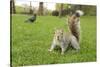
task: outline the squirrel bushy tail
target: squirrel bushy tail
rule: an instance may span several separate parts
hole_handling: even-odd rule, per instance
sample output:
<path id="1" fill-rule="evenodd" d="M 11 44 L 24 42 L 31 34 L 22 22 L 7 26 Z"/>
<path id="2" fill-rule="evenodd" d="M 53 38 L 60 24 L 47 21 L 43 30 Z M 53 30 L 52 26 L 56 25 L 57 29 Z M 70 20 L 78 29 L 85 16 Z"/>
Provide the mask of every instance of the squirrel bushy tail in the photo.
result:
<path id="1" fill-rule="evenodd" d="M 83 12 L 79 10 L 77 10 L 73 15 L 68 18 L 68 24 L 70 32 L 76 37 L 79 42 L 80 39 L 80 16 L 84 15 L 83 14 Z"/>

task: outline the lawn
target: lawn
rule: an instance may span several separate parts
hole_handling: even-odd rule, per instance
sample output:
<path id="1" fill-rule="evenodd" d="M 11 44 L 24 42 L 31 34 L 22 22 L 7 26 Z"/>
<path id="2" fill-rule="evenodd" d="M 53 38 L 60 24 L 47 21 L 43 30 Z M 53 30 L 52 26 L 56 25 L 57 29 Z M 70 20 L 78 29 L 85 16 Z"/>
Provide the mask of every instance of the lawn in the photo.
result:
<path id="1" fill-rule="evenodd" d="M 70 48 L 65 53 L 65 55 L 61 55 L 60 53 L 61 53 L 59 48 L 55 49 L 52 53 L 48 52 L 49 47 L 50 49 L 51 43 L 53 38 L 54 28 L 63 28 L 66 32 L 68 28 L 66 24 L 66 18 L 62 18 L 51 16 L 38 16 L 36 22 L 34 23 L 24 23 L 25 19 L 31 16 L 26 15 L 22 15 L 14 14 L 16 15 L 12 15 L 12 42 L 11 46 L 12 46 L 11 50 L 12 54 L 11 56 L 12 62 L 13 67 L 27 65 L 32 65 L 49 64 L 57 64 L 62 63 L 60 64 L 67 63 L 71 63 L 88 62 L 92 62 L 96 61 L 96 16 L 85 16 L 81 17 L 81 41 L 80 46 L 81 48 L 79 53 L 76 53 L 74 49 Z"/>

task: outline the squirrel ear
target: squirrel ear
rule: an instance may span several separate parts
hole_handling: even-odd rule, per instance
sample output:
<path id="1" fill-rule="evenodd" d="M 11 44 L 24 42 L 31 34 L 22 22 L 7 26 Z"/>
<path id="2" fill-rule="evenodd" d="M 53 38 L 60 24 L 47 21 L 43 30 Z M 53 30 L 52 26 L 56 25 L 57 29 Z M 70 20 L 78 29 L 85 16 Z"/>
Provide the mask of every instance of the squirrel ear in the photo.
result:
<path id="1" fill-rule="evenodd" d="M 61 34 L 63 34 L 64 30 L 62 28 L 61 30 Z"/>
<path id="2" fill-rule="evenodd" d="M 62 32 L 65 30 L 61 29 L 61 33 Z"/>
<path id="3" fill-rule="evenodd" d="M 55 34 L 55 31 L 52 33 Z"/>
<path id="4" fill-rule="evenodd" d="M 54 28 L 54 30 L 53 34 L 55 34 L 55 31 L 58 29 Z"/>

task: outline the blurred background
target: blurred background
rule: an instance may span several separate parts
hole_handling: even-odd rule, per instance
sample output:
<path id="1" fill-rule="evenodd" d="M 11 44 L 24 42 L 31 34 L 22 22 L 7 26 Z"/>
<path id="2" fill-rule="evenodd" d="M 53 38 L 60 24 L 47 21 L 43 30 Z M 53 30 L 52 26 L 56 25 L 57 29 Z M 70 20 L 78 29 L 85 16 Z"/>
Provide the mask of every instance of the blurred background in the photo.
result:
<path id="1" fill-rule="evenodd" d="M 83 15 L 96 15 L 96 6 L 86 5 L 82 5 L 70 4 L 64 3 L 66 4 L 62 3 L 48 2 L 39 2 L 35 0 L 36 1 L 32 0 L 31 1 L 27 0 L 10 0 L 10 13 L 13 14 L 26 14 L 31 15 L 35 13 L 38 15 L 44 16 L 47 15 L 58 16 L 62 17 L 68 15 L 68 14 L 72 14 L 74 11 L 79 9 L 84 11 L 85 14 Z"/>

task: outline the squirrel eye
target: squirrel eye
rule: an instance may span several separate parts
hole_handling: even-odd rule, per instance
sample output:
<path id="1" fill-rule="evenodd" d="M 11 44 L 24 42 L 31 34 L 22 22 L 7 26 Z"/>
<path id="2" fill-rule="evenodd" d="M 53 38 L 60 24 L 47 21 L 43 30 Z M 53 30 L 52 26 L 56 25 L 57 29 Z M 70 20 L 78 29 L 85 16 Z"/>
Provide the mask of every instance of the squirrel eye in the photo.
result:
<path id="1" fill-rule="evenodd" d="M 60 33 L 63 34 L 63 33 L 64 32 Z"/>

